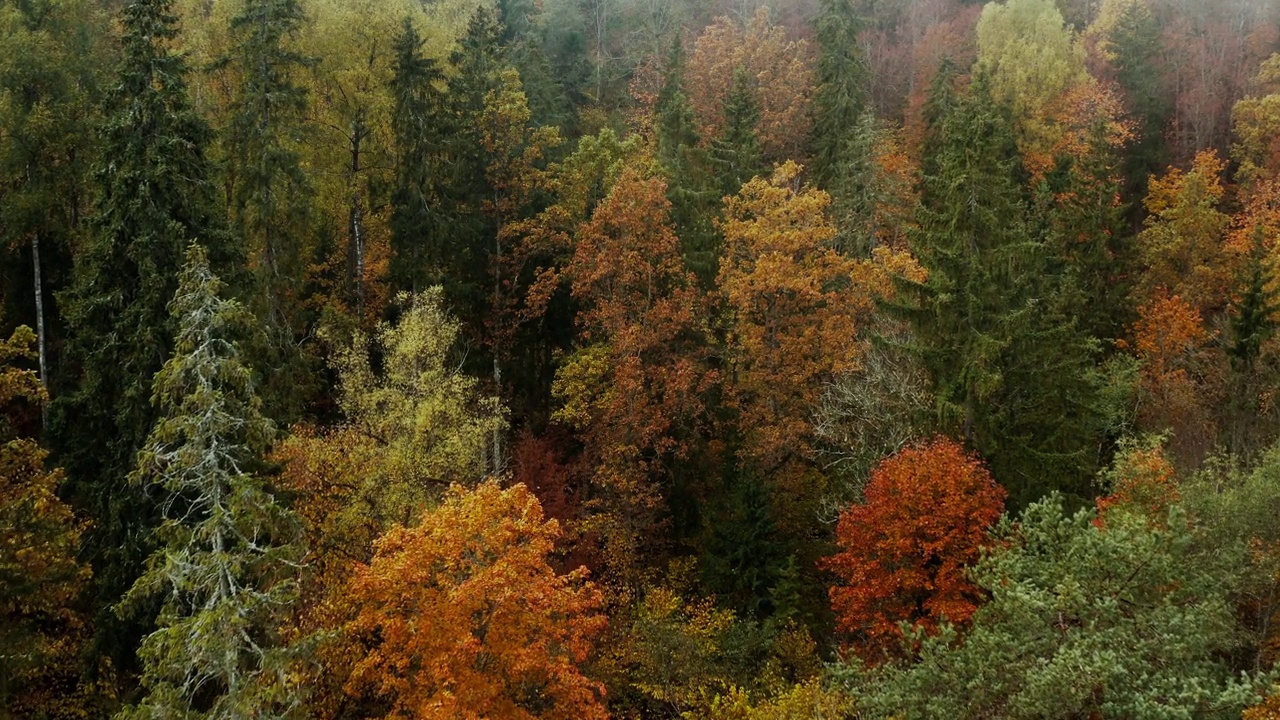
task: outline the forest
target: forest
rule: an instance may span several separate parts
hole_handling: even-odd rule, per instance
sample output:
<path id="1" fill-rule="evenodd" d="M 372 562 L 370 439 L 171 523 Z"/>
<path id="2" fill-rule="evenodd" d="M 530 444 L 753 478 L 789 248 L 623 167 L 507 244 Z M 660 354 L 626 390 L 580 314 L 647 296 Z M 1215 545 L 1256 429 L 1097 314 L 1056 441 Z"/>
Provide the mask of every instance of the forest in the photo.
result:
<path id="1" fill-rule="evenodd" d="M 0 0 L 0 719 L 779 720 L 1280 720 L 1280 0 Z"/>

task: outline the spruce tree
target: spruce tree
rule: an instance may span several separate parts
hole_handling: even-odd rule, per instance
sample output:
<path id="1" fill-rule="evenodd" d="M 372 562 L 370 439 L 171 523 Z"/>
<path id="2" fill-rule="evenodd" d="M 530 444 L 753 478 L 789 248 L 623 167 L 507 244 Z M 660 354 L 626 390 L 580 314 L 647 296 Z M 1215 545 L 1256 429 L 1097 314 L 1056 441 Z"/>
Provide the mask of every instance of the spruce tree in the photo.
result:
<path id="1" fill-rule="evenodd" d="M 304 19 L 298 0 L 243 0 L 239 13 L 231 20 L 230 29 L 234 45 L 221 63 L 235 68 L 240 82 L 230 108 L 231 118 L 225 143 L 229 150 L 229 174 L 232 183 L 231 214 L 236 230 L 258 256 L 259 286 L 268 301 L 272 325 L 288 328 L 293 311 L 286 306 L 296 301 L 296 282 L 303 274 L 302 246 L 307 228 L 311 188 L 300 163 L 301 124 L 306 108 L 306 90 L 295 81 L 298 71 L 312 63 L 311 59 L 287 47 Z"/>
<path id="2" fill-rule="evenodd" d="M 701 147 L 693 107 L 683 87 L 684 49 L 678 37 L 674 42 L 664 70 L 664 77 L 655 108 L 657 116 L 656 138 L 658 159 L 668 180 L 668 198 L 672 204 L 671 216 L 680 239 L 686 265 L 696 274 L 704 288 L 710 289 L 718 268 L 720 237 L 714 226 L 713 219 L 718 209 L 720 197 L 713 186 L 713 179 L 708 171 L 707 152 Z"/>
<path id="3" fill-rule="evenodd" d="M 755 129 L 760 117 L 759 106 L 755 96 L 755 89 L 745 71 L 739 70 L 735 74 L 733 87 L 724 104 L 725 123 L 721 135 L 713 140 L 710 150 L 710 161 L 714 169 L 721 195 L 735 195 L 744 184 L 765 170 L 757 134 Z"/>
<path id="4" fill-rule="evenodd" d="M 862 27 L 851 0 L 821 0 L 819 12 L 814 22 L 818 51 L 816 71 L 817 88 L 814 99 L 813 169 L 817 182 L 834 195 L 848 164 L 856 159 L 857 150 L 852 142 L 854 129 L 858 126 L 867 107 L 866 88 L 868 81 L 868 69 L 858 43 L 858 34 Z"/>
<path id="5" fill-rule="evenodd" d="M 264 396 L 272 417 L 297 419 L 315 388 L 304 384 L 313 369 L 299 349 L 299 340 L 315 318 L 307 317 L 301 283 L 307 264 L 304 253 L 311 224 L 310 212 L 313 190 L 301 164 L 300 146 L 304 139 L 304 121 L 307 108 L 306 91 L 296 76 L 314 61 L 289 47 L 304 19 L 298 0 L 243 0 L 239 12 L 229 23 L 233 46 L 220 63 L 234 68 L 239 83 L 230 108 L 230 122 L 223 142 L 228 151 L 229 211 L 236 233 L 256 260 L 251 309 L 264 320 L 265 333 L 252 353 L 262 374 Z"/>
<path id="6" fill-rule="evenodd" d="M 394 45 L 396 59 L 390 88 L 394 101 L 392 124 L 395 152 L 395 172 L 391 197 L 391 281 L 397 289 L 415 292 L 442 281 L 445 258 L 443 243 L 447 226 L 443 219 L 438 186 L 443 147 L 446 136 L 451 130 L 446 124 L 443 110 L 445 100 L 441 87 L 444 77 L 434 60 L 422 54 L 422 39 L 410 19 L 406 18 Z"/>
<path id="7" fill-rule="evenodd" d="M 924 179 L 920 229 L 913 240 L 914 250 L 929 276 L 923 284 L 902 278 L 899 283 L 905 302 L 890 308 L 910 321 L 915 335 L 910 348 L 918 353 L 934 384 L 937 428 L 962 439 L 988 460 L 995 476 L 1008 489 L 1014 503 L 1027 503 L 1054 489 L 1084 494 L 1096 462 L 1102 421 L 1092 358 L 1095 344 L 1076 327 L 1066 280 L 1057 274 L 1050 249 L 1032 236 L 1022 191 L 1015 179 L 1018 159 L 1008 121 L 997 113 L 980 86 L 957 101 L 935 130 L 937 151 L 930 164 L 936 171 Z"/>
<path id="8" fill-rule="evenodd" d="M 221 298 L 223 288 L 200 245 L 192 243 L 170 310 L 177 327 L 174 353 L 154 379 L 154 401 L 162 415 L 141 452 L 129 481 L 163 500 L 164 519 L 156 534 L 161 544 L 125 599 L 125 606 L 141 598 L 164 597 L 157 630 L 146 637 L 141 646 L 143 699 L 120 713 L 119 718 L 210 718 L 285 717 L 298 703 L 288 672 L 288 656 L 276 634 L 281 613 L 295 598 L 297 568 L 303 553 L 296 541 L 300 528 L 295 517 L 275 501 L 265 484 L 251 473 L 273 434 L 273 425 L 262 416 L 248 370 L 230 333 L 247 319 L 239 303 Z"/>
<path id="9" fill-rule="evenodd" d="M 1054 169 L 1035 187 L 1034 217 L 1041 222 L 1040 232 L 1077 294 L 1074 300 L 1081 328 L 1110 348 L 1132 322 L 1131 279 L 1135 274 L 1135 239 L 1126 219 L 1126 206 L 1116 200 L 1122 193 L 1122 157 L 1108 135 L 1111 120 L 1100 116 L 1093 119 L 1084 138 L 1084 147 L 1074 155 L 1057 157 Z"/>
<path id="10" fill-rule="evenodd" d="M 1159 24 L 1144 1 L 1128 2 L 1111 35 L 1116 79 L 1125 92 L 1128 110 L 1138 121 L 1138 138 L 1125 156 L 1126 198 L 1130 204 L 1132 222 L 1136 228 L 1142 220 L 1140 199 L 1146 195 L 1148 178 L 1167 165 L 1169 150 L 1164 134 L 1172 118 L 1173 110 L 1168 101 L 1169 94 L 1163 86 L 1160 64 L 1164 48 Z"/>
<path id="11" fill-rule="evenodd" d="M 1231 371 L 1227 406 L 1228 450 L 1243 458 L 1257 451 L 1274 436 L 1273 410 L 1270 418 L 1264 418 L 1263 394 L 1275 386 L 1280 374 L 1274 358 L 1263 349 L 1276 332 L 1275 314 L 1280 307 L 1273 281 L 1274 274 L 1268 269 L 1262 228 L 1258 227 L 1255 231 L 1241 289 L 1231 301 L 1227 322 L 1227 350 Z"/>
<path id="12" fill-rule="evenodd" d="M 196 237 L 208 247 L 211 263 L 218 268 L 243 268 L 243 256 L 232 243 L 217 209 L 211 166 L 204 152 L 211 132 L 192 107 L 187 96 L 185 61 L 172 47 L 177 33 L 171 0 L 134 0 L 122 8 L 122 59 L 116 84 L 107 103 L 101 159 L 95 170 L 96 200 L 89 228 L 74 269 L 72 285 L 60 298 L 69 328 L 67 385 L 52 407 L 51 432 L 58 440 L 59 461 L 68 471 L 70 498 L 95 521 L 85 543 L 93 567 L 96 599 L 103 611 L 96 624 L 100 650 L 112 652 L 119 669 L 131 669 L 134 646 L 144 626 L 118 620 L 104 609 L 119 599 L 141 572 L 147 533 L 155 515 L 154 505 L 142 490 L 124 480 L 155 419 L 150 402 L 150 382 L 170 352 L 174 326 L 165 306 L 173 295 L 185 245 Z"/>

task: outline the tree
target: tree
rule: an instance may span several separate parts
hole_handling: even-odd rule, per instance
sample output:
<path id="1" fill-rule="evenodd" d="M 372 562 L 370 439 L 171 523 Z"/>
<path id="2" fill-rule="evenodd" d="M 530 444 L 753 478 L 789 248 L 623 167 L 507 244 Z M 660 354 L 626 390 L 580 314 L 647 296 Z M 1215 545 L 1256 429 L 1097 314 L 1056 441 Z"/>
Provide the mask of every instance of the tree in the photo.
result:
<path id="1" fill-rule="evenodd" d="M 1221 372 L 1219 358 L 1210 346 L 1215 334 L 1206 328 L 1201 314 L 1178 295 L 1159 297 L 1139 309 L 1139 318 L 1133 328 L 1133 349 L 1141 364 L 1139 390 L 1140 419 L 1146 429 L 1155 432 L 1171 430 L 1175 437 L 1170 449 L 1184 463 L 1194 464 L 1204 457 L 1215 442 L 1217 429 L 1212 410 L 1220 393 Z"/>
<path id="2" fill-rule="evenodd" d="M 1052 161 L 1048 154 L 1062 132 L 1055 106 L 1066 92 L 1087 79 L 1083 54 L 1052 0 L 1007 0 L 1005 4 L 987 3 L 978 24 L 978 57 L 974 71 L 989 80 L 991 98 L 1011 111 L 1017 143 L 1029 168 L 1042 167 Z"/>
<path id="3" fill-rule="evenodd" d="M 866 501 L 842 511 L 836 535 L 839 552 L 823 563 L 841 582 L 829 591 L 839 631 L 851 640 L 859 656 L 875 661 L 895 654 L 902 637 L 901 623 L 934 633 L 944 621 L 963 626 L 983 602 L 985 594 L 966 577 L 988 543 L 988 531 L 1001 515 L 1006 494 L 978 460 L 952 441 L 941 437 L 903 450 L 882 462 L 873 472 L 866 489 Z"/>
<path id="4" fill-rule="evenodd" d="M 719 17 L 702 32 L 689 59 L 686 75 L 689 96 L 700 123 L 699 134 L 704 140 L 724 135 L 728 117 L 728 98 L 739 90 L 734 77 L 740 73 L 759 111 L 751 126 L 758 136 L 763 158 L 770 163 L 801 157 L 810 137 L 813 76 L 808 43 L 803 40 L 789 40 L 785 29 L 771 22 L 767 8 L 762 8 L 742 27 L 729 17 Z"/>
<path id="5" fill-rule="evenodd" d="M 1161 48 L 1160 27 L 1146 0 L 1127 0 L 1119 17 L 1109 36 L 1117 82 L 1125 92 L 1126 108 L 1137 120 L 1137 141 L 1124 158 L 1126 199 L 1137 208 L 1137 199 L 1145 195 L 1148 178 L 1167 163 L 1169 150 L 1166 136 L 1173 113 L 1170 95 L 1164 86 L 1165 78 L 1159 67 Z"/>
<path id="6" fill-rule="evenodd" d="M 706 148 L 702 147 L 696 118 L 684 81 L 686 61 L 682 42 L 677 37 L 663 71 L 663 82 L 656 101 L 656 154 L 668 182 L 668 197 L 672 204 L 672 219 L 681 242 L 686 265 L 695 272 L 704 288 L 711 288 L 719 258 L 720 240 L 712 221 L 718 209 L 720 197 Z"/>
<path id="7" fill-rule="evenodd" d="M 823 385 L 842 373 L 858 368 L 862 346 L 854 341 L 868 324 L 878 298 L 890 290 L 886 267 L 892 257 L 886 250 L 871 260 L 851 260 L 832 247 L 836 231 L 825 215 L 831 197 L 812 187 L 797 188 L 801 167 L 790 162 L 778 167 L 770 179 L 754 178 L 726 202 L 723 220 L 718 223 L 726 241 L 717 284 L 725 312 L 727 377 L 725 399 L 738 415 L 735 421 L 742 443 L 739 461 L 772 486 L 776 500 L 792 508 L 778 521 L 793 532 L 808 524 L 807 514 L 818 490 L 802 477 L 810 470 L 808 459 L 813 447 L 812 411 L 820 399 Z"/>
<path id="8" fill-rule="evenodd" d="M 816 86 L 813 103 L 814 118 L 813 137 L 813 167 L 816 181 L 830 192 L 838 185 L 846 166 L 858 159 L 850 143 L 853 129 L 861 122 L 867 103 L 868 68 L 859 44 L 859 34 L 862 24 L 850 0 L 822 0 L 814 25 L 818 49 L 816 68 Z"/>
<path id="9" fill-rule="evenodd" d="M 31 325 L 36 331 L 40 381 L 48 388 L 54 387 L 64 330 L 56 298 L 69 282 L 73 241 L 90 203 L 90 166 L 97 152 L 97 137 L 91 128 L 100 121 L 98 111 L 103 90 L 108 39 L 84 29 L 106 24 L 104 9 L 91 2 L 9 3 L 0 10 L 0 129 L 0 239 L 5 249 L 5 271 L 9 287 L 30 286 L 31 293 L 5 292 L 6 315 Z"/>
<path id="10" fill-rule="evenodd" d="M 304 17 L 297 0 L 243 0 L 239 13 L 229 22 L 233 46 L 221 63 L 230 67 L 239 82 L 229 110 L 231 115 L 225 143 L 229 150 L 230 212 L 237 232 L 250 246 L 259 277 L 259 291 L 265 295 L 268 320 L 285 332 L 293 332 L 297 288 L 293 285 L 301 278 L 303 267 L 303 237 L 307 230 L 311 188 L 301 166 L 300 144 L 303 119 L 307 111 L 307 91 L 296 76 L 314 61 L 288 46 L 295 43 Z"/>
<path id="11" fill-rule="evenodd" d="M 1016 504 L 1024 504 L 1055 488 L 1086 493 L 1106 419 L 1101 411 L 1098 381 L 1093 369 L 1094 343 L 1076 326 L 1069 288 L 1050 249 L 1033 237 L 1011 159 L 1016 157 L 1010 130 L 987 103 L 980 85 L 969 96 L 954 101 L 937 125 L 927 158 L 919 229 L 911 243 L 928 279 L 898 281 L 899 297 L 887 307 L 893 315 L 909 323 L 915 335 L 904 344 L 920 358 L 933 382 L 937 428 L 954 435 L 983 457 Z"/>
<path id="12" fill-rule="evenodd" d="M 136 580 L 149 550 L 139 541 L 156 519 L 155 506 L 139 488 L 124 481 L 152 427 L 156 414 L 149 401 L 151 380 L 169 355 L 176 327 L 165 307 L 175 291 L 184 248 L 195 238 L 207 247 L 211 265 L 229 279 L 243 266 L 243 256 L 228 235 L 214 198 L 213 170 L 204 152 L 211 133 L 189 103 L 185 84 L 186 64 L 172 46 L 177 32 L 170 0 L 138 0 L 122 8 L 123 59 L 108 103 L 101 158 L 94 175 L 97 196 L 86 237 L 76 262 L 71 286 L 59 299 L 69 327 L 67 386 L 51 408 L 51 432 L 58 440 L 58 459 L 68 471 L 70 497 L 95 520 L 85 542 L 94 570 L 100 649 L 111 652 L 120 670 L 130 669 L 134 645 L 143 628 L 106 612 Z"/>
<path id="13" fill-rule="evenodd" d="M 765 170 L 759 142 L 755 129 L 759 118 L 759 110 L 745 71 L 740 71 L 734 74 L 732 90 L 725 100 L 723 130 L 712 142 L 708 159 L 715 172 L 721 195 L 734 195 L 747 182 Z"/>
<path id="14" fill-rule="evenodd" d="M 549 559 L 561 532 L 555 520 L 544 520 L 538 502 L 522 484 L 504 490 L 490 480 L 469 491 L 454 485 L 441 505 L 426 512 L 415 528 L 396 527 L 378 540 L 373 561 L 358 568 L 345 596 L 353 618 L 341 628 L 344 641 L 365 648 L 346 685 L 350 694 L 376 697 L 386 704 L 385 718 L 431 718 L 485 717 L 497 720 L 607 718 L 600 686 L 584 677 L 579 666 L 591 653 L 594 638 L 605 628 L 606 620 L 598 611 L 602 600 L 583 569 L 557 574 Z"/>
<path id="15" fill-rule="evenodd" d="M 1101 528 L 1089 509 L 1068 516 L 1059 498 L 1048 498 L 1027 508 L 1018 521 L 1006 519 L 997 527 L 994 551 L 978 564 L 972 577 L 992 598 L 972 616 L 969 629 L 962 634 L 949 627 L 931 638 L 919 632 L 905 640 L 914 646 L 910 659 L 866 671 L 849 666 L 843 673 L 862 710 L 872 717 L 908 716 L 915 718 L 1039 718 L 1230 717 L 1255 702 L 1266 675 L 1240 675 L 1224 660 L 1241 642 L 1229 600 L 1244 558 L 1243 547 L 1205 552 L 1180 508 L 1174 507 L 1158 526 L 1141 517 L 1112 514 Z"/>
<path id="16" fill-rule="evenodd" d="M 0 406 L 5 412 L 0 429 L 0 548 L 0 640 L 9 650 L 0 656 L 0 714 L 6 717 L 63 716 L 53 698 L 66 695 L 66 684 L 74 686 L 75 656 L 83 639 L 83 619 L 75 609 L 76 601 L 89 579 L 89 568 L 76 558 L 84 526 L 56 493 L 64 479 L 63 472 L 46 468 L 47 452 L 31 439 L 22 437 L 12 415 L 21 415 L 23 403 L 42 404 L 48 396 L 35 372 L 17 366 L 34 358 L 35 333 L 21 325 L 8 340 L 0 343 Z"/>
<path id="17" fill-rule="evenodd" d="M 574 255 L 564 270 L 573 297 L 583 308 L 578 315 L 579 347 L 558 369 L 552 390 L 561 404 L 554 418 L 580 431 L 592 470 L 593 498 L 605 536 L 607 561 L 613 569 L 629 573 L 640 560 L 635 550 L 660 540 L 657 531 L 673 478 L 680 477 L 681 461 L 688 458 L 699 427 L 706 421 L 704 395 L 717 379 L 707 360 L 707 309 L 694 277 L 683 268 L 678 239 L 671 228 L 665 182 L 627 167 L 589 220 L 577 229 Z"/>
<path id="18" fill-rule="evenodd" d="M 1226 191 L 1221 179 L 1226 165 L 1212 150 L 1198 154 L 1188 171 L 1174 167 L 1161 177 L 1151 179 L 1145 205 L 1149 213 L 1144 230 L 1137 236 L 1138 256 L 1145 270 L 1138 281 L 1135 293 L 1140 302 L 1154 300 L 1162 290 L 1181 297 L 1202 314 L 1212 315 L 1224 309 L 1227 303 L 1227 295 L 1239 256 L 1233 247 L 1224 243 L 1230 217 L 1218 208 Z"/>
<path id="19" fill-rule="evenodd" d="M 165 597 L 156 630 L 145 638 L 139 653 L 144 665 L 141 681 L 145 694 L 138 703 L 123 710 L 119 717 L 173 716 L 227 718 L 253 716 L 286 717 L 301 699 L 290 681 L 289 658 L 275 634 L 277 623 L 295 596 L 298 563 L 305 551 L 297 544 L 297 520 L 251 472 L 273 434 L 273 425 L 261 415 L 248 368 L 241 363 L 238 345 L 230 336 L 244 312 L 238 302 L 222 299 L 223 284 L 211 271 L 205 250 L 193 242 L 170 309 L 178 328 L 174 353 L 155 378 L 155 398 L 161 416 L 139 456 L 131 482 L 164 494 L 164 520 L 156 532 L 161 545 L 124 601 L 126 605 L 151 596 Z"/>
<path id="20" fill-rule="evenodd" d="M 394 45 L 396 57 L 391 86 L 395 104 L 392 116 L 395 153 L 395 176 L 391 199 L 391 282 L 398 290 L 416 292 L 441 281 L 446 265 L 440 177 L 443 147 L 448 129 L 444 112 L 444 75 L 434 60 L 423 55 L 421 37 L 410 19 L 406 18 Z"/>

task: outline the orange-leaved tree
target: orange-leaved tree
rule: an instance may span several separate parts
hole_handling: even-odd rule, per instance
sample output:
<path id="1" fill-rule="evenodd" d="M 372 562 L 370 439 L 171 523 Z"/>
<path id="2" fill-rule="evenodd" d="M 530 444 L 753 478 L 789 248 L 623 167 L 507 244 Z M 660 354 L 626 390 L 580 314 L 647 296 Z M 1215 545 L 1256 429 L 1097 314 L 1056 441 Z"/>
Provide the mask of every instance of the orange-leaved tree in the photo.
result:
<path id="1" fill-rule="evenodd" d="M 882 247 L 868 260 L 853 260 L 833 248 L 837 230 L 826 215 L 831 199 L 823 190 L 799 186 L 800 165 L 789 162 L 778 167 L 771 178 L 755 178 L 726 201 L 724 218 L 719 224 L 725 240 L 717 283 L 726 313 L 728 368 L 726 387 L 727 402 L 737 413 L 743 441 L 742 460 L 783 488 L 799 507 L 812 489 L 803 479 L 814 436 L 812 409 L 819 404 L 825 382 L 858 367 L 864 348 L 857 340 L 874 311 L 876 300 L 891 291 L 891 272 L 920 278 L 918 265 L 907 254 Z"/>
<path id="2" fill-rule="evenodd" d="M 1108 513 L 1117 510 L 1139 514 L 1159 524 L 1172 505 L 1179 499 L 1176 471 L 1165 450 L 1163 436 L 1156 435 L 1141 439 L 1122 441 L 1113 465 L 1103 476 L 1110 492 L 1096 500 L 1098 517 L 1094 524 L 1103 525 Z"/>
<path id="3" fill-rule="evenodd" d="M 1151 178 L 1145 205 L 1150 214 L 1138 239 L 1138 252 L 1141 263 L 1146 269 L 1137 282 L 1138 303 L 1150 302 L 1164 290 L 1179 296 L 1204 315 L 1226 308 L 1228 292 L 1240 255 L 1227 240 L 1230 217 L 1218 209 L 1226 191 L 1221 178 L 1227 164 L 1212 151 L 1198 153 L 1189 171 L 1173 168 L 1163 177 Z"/>
<path id="4" fill-rule="evenodd" d="M 706 359 L 707 301 L 683 263 L 678 239 L 671 225 L 665 182 L 630 166 L 576 234 L 574 255 L 563 271 L 574 299 L 583 305 L 577 319 L 580 347 L 558 370 L 552 390 L 562 404 L 554 418 L 580 432 L 592 471 L 591 484 L 597 509 L 610 519 L 603 531 L 607 562 L 617 570 L 634 562 L 635 542 L 651 542 L 665 499 L 663 489 L 679 459 L 687 457 L 704 413 L 703 396 L 716 378 Z"/>
<path id="5" fill-rule="evenodd" d="M 1133 328 L 1133 348 L 1141 364 L 1139 383 L 1139 419 L 1145 429 L 1158 432 L 1168 430 L 1174 434 L 1169 448 L 1180 461 L 1193 463 L 1207 452 L 1215 442 L 1217 431 L 1212 410 L 1222 391 L 1224 359 L 1221 352 L 1210 346 L 1215 334 L 1207 329 L 1199 311 L 1179 295 L 1159 295 L 1139 309 L 1139 318 Z"/>
<path id="6" fill-rule="evenodd" d="M 814 87 L 811 52 L 806 41 L 788 39 L 786 29 L 771 23 L 767 9 L 761 8 L 744 28 L 728 17 L 720 17 L 702 32 L 688 61 L 686 81 L 688 94 L 699 122 L 699 136 L 708 139 L 720 136 L 725 126 L 724 105 L 733 89 L 735 73 L 741 71 L 750 79 L 761 113 L 755 128 L 765 161 L 777 161 L 802 156 L 812 123 L 810 105 Z"/>
<path id="7" fill-rule="evenodd" d="M 599 612 L 601 596 L 581 570 L 559 575 L 549 561 L 561 531 L 555 520 L 545 520 L 539 502 L 522 484 L 506 489 L 488 480 L 471 491 L 454 485 L 440 505 L 426 512 L 417 527 L 395 527 L 378 540 L 372 562 L 358 567 L 346 594 L 351 619 L 342 628 L 343 641 L 361 648 L 346 686 L 348 693 L 383 704 L 386 718 L 522 720 L 534 719 L 593 720 L 607 718 L 600 685 L 586 678 L 578 666 L 586 660 L 607 621 Z"/>
<path id="8" fill-rule="evenodd" d="M 932 630 L 944 619 L 957 624 L 969 620 L 983 598 L 982 591 L 967 578 L 967 569 L 979 559 L 991 525 L 1002 515 L 1006 494 L 977 459 L 953 441 L 939 436 L 928 443 L 904 450 L 883 461 L 871 475 L 864 504 L 852 506 L 842 513 L 837 528 L 838 553 L 823 563 L 841 582 L 829 591 L 839 630 L 851 640 L 857 653 L 871 661 L 891 655 L 901 637 L 900 622 Z"/>

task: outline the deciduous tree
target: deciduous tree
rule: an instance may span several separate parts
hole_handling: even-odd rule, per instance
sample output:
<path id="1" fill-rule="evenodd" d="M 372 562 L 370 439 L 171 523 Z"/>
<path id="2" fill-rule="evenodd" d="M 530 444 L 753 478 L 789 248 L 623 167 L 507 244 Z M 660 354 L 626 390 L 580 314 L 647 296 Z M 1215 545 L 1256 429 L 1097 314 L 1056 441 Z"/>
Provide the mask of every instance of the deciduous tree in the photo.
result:
<path id="1" fill-rule="evenodd" d="M 555 520 L 544 520 L 538 502 L 522 484 L 505 489 L 490 480 L 470 490 L 454 485 L 441 505 L 426 512 L 416 527 L 396 527 L 378 540 L 372 561 L 358 568 L 345 596 L 353 618 L 341 628 L 344 641 L 365 649 L 349 672 L 348 693 L 380 699 L 386 709 L 379 715 L 388 718 L 439 718 L 482 717 L 506 720 L 541 718 L 567 720 L 607 718 L 600 686 L 584 676 L 580 668 L 607 622 L 599 612 L 602 598 L 581 569 L 565 574 L 556 573 L 549 560 L 561 532 Z"/>
<path id="2" fill-rule="evenodd" d="M 991 526 L 1002 516 L 1005 493 L 977 459 L 951 440 L 939 438 L 901 451 L 876 467 L 867 486 L 865 502 L 843 511 L 837 530 L 838 553 L 824 563 L 841 581 L 829 591 L 839 630 L 849 639 L 858 655 L 875 661 L 895 654 L 901 642 L 900 622 L 935 633 L 942 622 L 965 624 L 984 600 L 984 592 L 969 580 L 966 573 L 980 560 Z"/>

